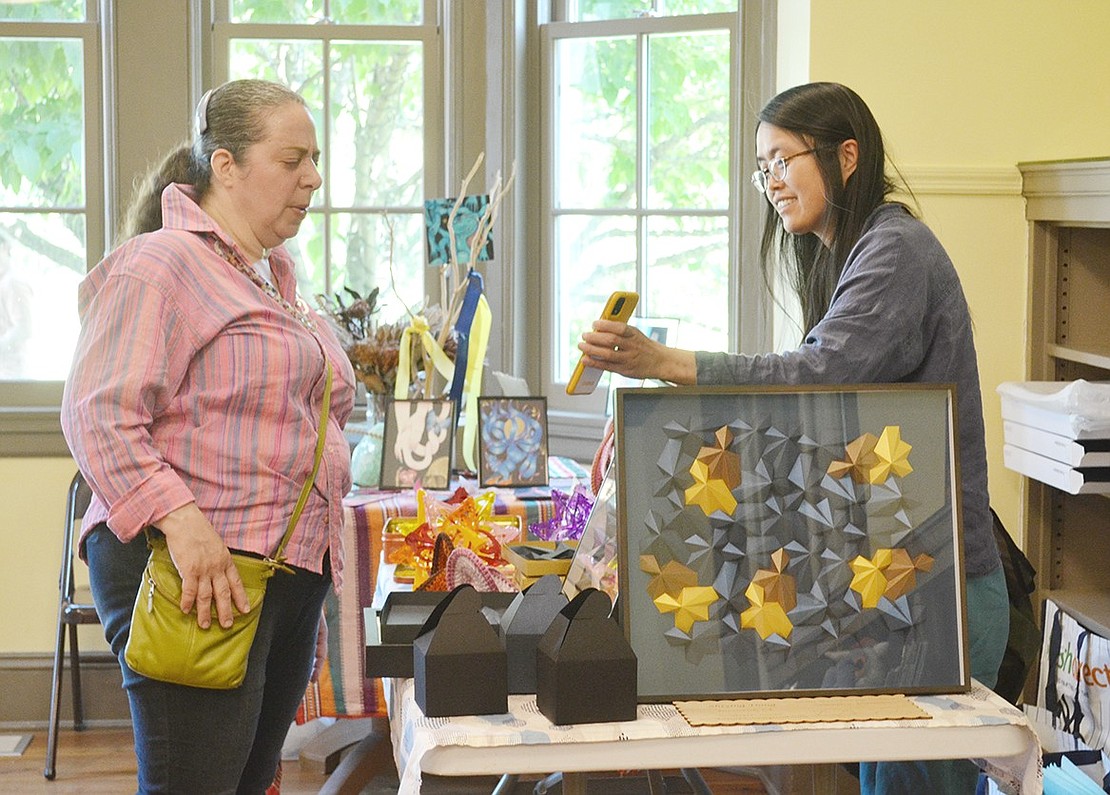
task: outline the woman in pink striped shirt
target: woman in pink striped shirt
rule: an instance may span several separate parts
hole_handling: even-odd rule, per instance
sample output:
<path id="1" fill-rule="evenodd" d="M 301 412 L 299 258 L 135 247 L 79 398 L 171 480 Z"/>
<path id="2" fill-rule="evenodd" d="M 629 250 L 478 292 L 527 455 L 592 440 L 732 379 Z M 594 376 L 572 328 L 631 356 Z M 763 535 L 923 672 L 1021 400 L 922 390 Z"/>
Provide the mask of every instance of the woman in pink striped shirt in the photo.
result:
<path id="1" fill-rule="evenodd" d="M 126 241 L 88 274 L 78 293 L 82 330 L 64 397 L 62 418 L 66 439 L 95 496 L 85 518 L 82 545 L 105 634 L 121 664 L 135 731 L 140 793 L 263 793 L 274 778 L 284 737 L 327 640 L 321 605 L 329 586 L 342 584 L 341 499 L 349 488 L 349 449 L 342 430 L 353 401 L 353 373 L 338 340 L 297 295 L 293 261 L 282 244 L 296 234 L 321 183 L 315 127 L 300 95 L 272 82 L 245 80 L 226 84 L 206 94 L 198 107 L 193 141 L 167 157 L 133 210 L 133 223 L 146 231 Z M 182 610 L 195 611 L 199 625 L 230 625 L 235 612 L 247 609 L 246 595 L 228 549 L 268 556 L 277 547 L 314 459 L 328 362 L 334 374 L 323 456 L 309 499 L 284 554 L 296 575 L 279 572 L 270 580 L 244 684 L 233 690 L 207 690 L 164 683 L 138 675 L 123 661 L 131 613 L 147 554 L 144 527 L 162 532 L 183 582 Z"/>

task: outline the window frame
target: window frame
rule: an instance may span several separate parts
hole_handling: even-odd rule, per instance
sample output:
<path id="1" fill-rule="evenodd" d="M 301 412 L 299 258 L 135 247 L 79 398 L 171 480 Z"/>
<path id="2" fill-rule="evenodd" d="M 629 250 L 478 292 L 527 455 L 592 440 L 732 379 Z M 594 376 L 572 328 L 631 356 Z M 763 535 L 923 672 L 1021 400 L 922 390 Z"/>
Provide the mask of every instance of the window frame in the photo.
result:
<path id="1" fill-rule="evenodd" d="M 324 47 L 322 128 L 317 135 L 322 154 L 321 160 L 329 170 L 333 162 L 330 151 L 330 117 L 326 114 L 331 80 L 328 56 L 329 46 L 336 42 L 368 42 L 391 41 L 420 42 L 424 53 L 423 86 L 424 90 L 423 199 L 438 196 L 445 182 L 445 159 L 443 142 L 446 138 L 446 127 L 443 76 L 445 72 L 445 44 L 438 0 L 422 0 L 424 22 L 420 24 L 366 24 L 329 22 L 285 23 L 253 23 L 231 22 L 229 18 L 230 0 L 214 0 L 209 50 L 211 71 L 205 75 L 206 85 L 219 85 L 230 79 L 230 45 L 232 41 L 278 39 L 320 42 Z M 402 207 L 381 205 L 343 206 L 334 204 L 327 174 L 323 174 L 324 183 L 314 200 L 313 210 L 321 217 L 323 226 L 323 266 L 328 294 L 333 292 L 331 258 L 335 217 L 340 214 L 372 214 L 384 211 L 404 215 L 423 214 L 423 207 Z M 430 277 L 435 272 L 424 266 L 424 293 L 433 301 L 440 301 L 438 280 Z"/>
<path id="2" fill-rule="evenodd" d="M 104 143 L 110 135 L 111 86 L 103 54 L 112 52 L 109 0 L 87 0 L 85 21 L 0 21 L 0 38 L 70 39 L 81 41 L 84 96 L 84 163 L 85 199 L 83 207 L 5 207 L 0 210 L 55 210 L 71 214 L 80 213 L 85 217 L 86 272 L 105 252 L 114 194 L 104 176 L 113 172 L 111 155 Z M 64 380 L 2 380 L 0 384 L 0 457 L 36 457 L 70 455 L 61 431 L 60 409 Z"/>
<path id="3" fill-rule="evenodd" d="M 728 214 L 729 224 L 729 293 L 737 298 L 730 303 L 728 324 L 729 349 L 756 352 L 771 349 L 773 313 L 757 260 L 763 205 L 762 197 L 748 187 L 744 165 L 754 160 L 756 112 L 774 94 L 776 63 L 776 5 L 774 0 L 740 0 L 739 11 L 705 15 L 568 22 L 551 19 L 540 25 L 540 138 L 535 155 L 542 164 L 539 216 L 540 258 L 544 264 L 539 289 L 544 298 L 541 308 L 540 382 L 548 400 L 552 437 L 563 438 L 563 450 L 577 457 L 589 457 L 605 422 L 606 391 L 601 389 L 588 398 L 565 396 L 565 383 L 554 378 L 558 323 L 554 311 L 556 276 L 554 136 L 550 133 L 555 119 L 555 41 L 559 39 L 627 35 L 641 37 L 653 34 L 727 28 L 734 43 L 730 48 L 730 161 Z M 621 213 L 639 218 L 661 214 L 656 210 L 639 206 Z M 637 103 L 638 124 L 642 126 L 643 103 Z M 644 266 L 638 253 L 637 276 Z"/>

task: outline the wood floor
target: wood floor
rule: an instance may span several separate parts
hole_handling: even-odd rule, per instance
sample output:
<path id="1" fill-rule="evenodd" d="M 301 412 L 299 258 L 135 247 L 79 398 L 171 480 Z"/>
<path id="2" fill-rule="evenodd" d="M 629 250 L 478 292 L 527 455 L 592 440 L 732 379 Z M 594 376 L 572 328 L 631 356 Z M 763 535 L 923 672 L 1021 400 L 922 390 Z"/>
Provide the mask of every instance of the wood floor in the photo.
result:
<path id="1" fill-rule="evenodd" d="M 60 734 L 55 781 L 47 781 L 43 776 L 46 741 L 45 731 L 35 733 L 30 745 L 20 757 L 0 758 L 0 792 L 22 795 L 122 795 L 135 792 L 135 761 L 130 730 L 91 728 L 81 732 L 63 730 Z M 390 763 L 379 766 L 390 768 L 376 773 L 364 788 L 340 788 L 319 770 L 303 769 L 299 762 L 284 762 L 283 768 L 282 795 L 307 795 L 325 788 L 337 795 L 382 795 L 396 792 L 397 776 Z M 702 774 L 714 795 L 758 795 L 768 792 L 759 778 L 741 773 L 703 770 Z M 646 776 L 635 770 L 619 776 L 591 777 L 588 787 L 590 795 L 637 795 L 650 791 Z M 456 795 L 477 795 L 491 792 L 497 781 L 496 777 L 477 779 L 453 779 L 428 777 L 422 792 Z M 676 771 L 664 771 L 667 795 L 693 792 Z M 512 795 L 522 795 L 534 792 L 535 780 L 519 782 Z M 557 785 L 548 790 L 549 795 L 559 795 L 561 788 Z M 383 748 L 377 758 L 389 758 Z"/>

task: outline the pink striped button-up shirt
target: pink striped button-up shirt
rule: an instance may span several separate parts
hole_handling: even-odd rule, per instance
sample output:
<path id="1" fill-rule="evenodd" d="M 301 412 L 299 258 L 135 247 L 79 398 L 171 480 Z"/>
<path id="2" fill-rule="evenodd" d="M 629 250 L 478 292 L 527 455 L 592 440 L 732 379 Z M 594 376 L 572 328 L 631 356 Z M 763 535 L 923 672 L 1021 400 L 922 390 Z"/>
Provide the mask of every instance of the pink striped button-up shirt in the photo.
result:
<path id="1" fill-rule="evenodd" d="M 322 319 L 312 314 L 315 330 L 310 332 L 296 317 L 215 251 L 207 236 L 214 232 L 233 250 L 235 244 L 193 200 L 190 189 L 171 184 L 162 195 L 163 229 L 128 240 L 91 271 L 78 290 L 82 329 L 63 400 L 62 426 L 71 450 L 95 495 L 85 518 L 84 531 L 103 521 L 125 542 L 172 511 L 194 500 L 230 548 L 268 555 L 275 549 L 313 464 L 325 379 L 325 359 L 335 372 L 323 458 L 310 497 L 286 550 L 287 562 L 319 573 L 328 548 L 336 588 L 342 583 L 342 498 L 350 487 L 349 448 L 342 430 L 353 405 L 353 371 L 338 341 Z M 269 255 L 274 282 L 283 297 L 294 303 L 296 291 L 293 261 L 282 246 Z"/>

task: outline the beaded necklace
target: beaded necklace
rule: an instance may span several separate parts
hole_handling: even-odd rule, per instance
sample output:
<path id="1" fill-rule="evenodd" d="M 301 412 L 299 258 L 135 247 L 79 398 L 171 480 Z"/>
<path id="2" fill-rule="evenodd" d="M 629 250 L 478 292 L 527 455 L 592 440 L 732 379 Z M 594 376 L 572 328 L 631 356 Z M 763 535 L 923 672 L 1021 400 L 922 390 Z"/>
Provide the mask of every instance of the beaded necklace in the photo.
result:
<path id="1" fill-rule="evenodd" d="M 254 284 L 271 298 L 278 303 L 314 335 L 317 330 L 315 323 L 302 299 L 298 298 L 296 304 L 292 304 L 281 295 L 274 285 L 268 282 L 236 252 L 227 248 L 216 234 L 209 234 L 209 238 L 216 252 L 226 261 L 249 278 Z"/>

